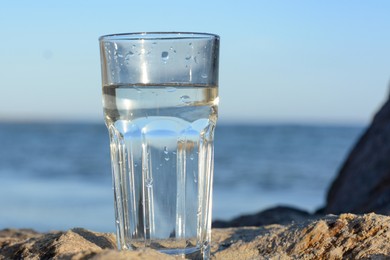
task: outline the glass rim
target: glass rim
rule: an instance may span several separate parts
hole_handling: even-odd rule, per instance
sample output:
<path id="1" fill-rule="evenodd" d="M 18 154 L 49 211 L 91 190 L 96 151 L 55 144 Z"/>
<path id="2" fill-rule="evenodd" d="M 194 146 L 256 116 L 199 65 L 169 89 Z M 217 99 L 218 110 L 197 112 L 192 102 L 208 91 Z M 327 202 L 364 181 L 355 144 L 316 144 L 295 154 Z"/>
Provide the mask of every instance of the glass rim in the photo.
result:
<path id="1" fill-rule="evenodd" d="M 219 39 L 220 37 L 219 35 L 211 33 L 195 32 L 133 32 L 131 33 L 123 33 L 111 34 L 103 35 L 98 38 L 99 41 L 106 41 L 127 40 L 169 40 L 192 39 Z"/>

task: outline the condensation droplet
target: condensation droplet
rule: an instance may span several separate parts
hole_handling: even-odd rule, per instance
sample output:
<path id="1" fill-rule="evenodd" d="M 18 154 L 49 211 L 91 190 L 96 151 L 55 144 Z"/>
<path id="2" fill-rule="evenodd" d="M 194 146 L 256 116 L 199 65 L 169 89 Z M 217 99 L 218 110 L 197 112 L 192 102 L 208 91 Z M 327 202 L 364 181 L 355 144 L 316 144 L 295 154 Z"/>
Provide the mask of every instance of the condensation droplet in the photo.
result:
<path id="1" fill-rule="evenodd" d="M 168 61 L 169 57 L 169 53 L 167 51 L 163 51 L 161 54 L 161 57 L 164 63 L 166 63 Z"/>

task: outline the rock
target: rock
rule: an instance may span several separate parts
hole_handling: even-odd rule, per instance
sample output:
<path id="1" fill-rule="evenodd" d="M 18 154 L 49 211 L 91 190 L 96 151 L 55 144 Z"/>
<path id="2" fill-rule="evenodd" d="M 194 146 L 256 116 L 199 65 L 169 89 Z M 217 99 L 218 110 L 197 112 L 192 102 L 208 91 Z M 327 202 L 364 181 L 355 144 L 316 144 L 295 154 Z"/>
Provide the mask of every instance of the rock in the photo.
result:
<path id="1" fill-rule="evenodd" d="M 260 227 L 245 227 L 221 229 L 212 229 L 212 259 L 297 259 L 388 259 L 390 255 L 390 217 L 374 214 L 369 214 L 360 216 L 351 214 L 343 214 L 339 216 L 330 215 L 320 219 L 301 222 L 288 225 L 272 225 Z M 107 259 L 178 259 L 171 256 L 162 254 L 151 249 L 132 251 L 115 251 L 115 239 L 113 234 L 92 232 L 84 229 L 77 228 L 64 232 L 52 232 L 44 234 L 38 233 L 31 230 L 14 230 L 8 229 L 0 231 L 0 259 Z"/>
<path id="2" fill-rule="evenodd" d="M 327 203 L 324 210 L 326 214 L 338 214 L 346 212 L 355 213 L 362 213 L 375 212 L 381 214 L 390 215 L 390 98 L 377 113 L 374 118 L 371 124 L 354 147 L 341 168 L 337 177 L 332 184 L 327 196 Z"/>
<path id="3" fill-rule="evenodd" d="M 99 233 L 90 231 L 80 228 L 75 228 L 65 232 L 53 232 L 45 234 L 38 233 L 31 230 L 16 230 L 8 229 L 0 231 L 0 259 L 66 259 L 78 260 L 85 259 L 171 259 L 171 257 L 151 249 L 147 249 L 138 251 L 127 251 L 119 252 L 115 250 L 116 246 L 115 238 L 114 234 L 108 233 Z"/>
<path id="4" fill-rule="evenodd" d="M 284 206 L 280 206 L 272 208 L 254 214 L 248 215 L 243 215 L 233 219 L 229 221 L 217 220 L 213 222 L 212 226 L 215 228 L 240 227 L 245 226 L 260 226 L 274 224 L 289 224 L 292 222 L 301 222 L 310 218 L 315 218 L 316 216 L 312 215 L 308 212 L 290 207 Z"/>

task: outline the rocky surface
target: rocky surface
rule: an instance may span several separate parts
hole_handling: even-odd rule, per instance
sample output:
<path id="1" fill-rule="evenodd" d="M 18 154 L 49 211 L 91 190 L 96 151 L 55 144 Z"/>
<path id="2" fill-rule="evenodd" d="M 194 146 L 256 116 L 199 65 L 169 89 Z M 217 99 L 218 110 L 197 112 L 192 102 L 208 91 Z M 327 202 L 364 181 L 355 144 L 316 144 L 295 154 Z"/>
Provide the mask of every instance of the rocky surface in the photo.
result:
<path id="1" fill-rule="evenodd" d="M 388 259 L 390 255 L 390 217 L 373 214 L 359 216 L 350 214 L 345 214 L 338 216 L 330 215 L 320 219 L 285 225 L 271 225 L 260 227 L 248 227 L 217 229 L 213 229 L 212 238 L 212 259 L 331 259 Z M 38 233 L 31 230 L 14 230 L 8 229 L 0 231 L 0 259 L 114 259 L 175 259 L 175 257 L 165 255 L 150 249 L 135 251 L 124 251 L 120 252 L 115 250 L 115 238 L 113 234 L 92 232 L 84 229 L 77 228 L 64 232 Z"/>
<path id="2" fill-rule="evenodd" d="M 390 215 L 390 98 L 377 113 L 372 122 L 350 153 L 330 189 L 327 198 L 327 204 L 325 208 L 325 213 L 338 214 L 345 212 L 354 213 L 363 213 L 374 212 L 387 215 Z"/>

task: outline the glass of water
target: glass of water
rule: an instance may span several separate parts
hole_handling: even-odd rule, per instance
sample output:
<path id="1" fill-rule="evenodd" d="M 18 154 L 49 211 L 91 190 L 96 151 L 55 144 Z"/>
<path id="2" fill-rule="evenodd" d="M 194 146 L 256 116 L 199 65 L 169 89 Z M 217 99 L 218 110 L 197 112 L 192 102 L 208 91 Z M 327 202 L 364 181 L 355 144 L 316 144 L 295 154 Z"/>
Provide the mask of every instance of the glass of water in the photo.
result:
<path id="1" fill-rule="evenodd" d="M 109 130 L 118 249 L 133 249 L 149 247 L 165 253 L 195 259 L 208 259 L 210 255 L 213 167 L 213 142 L 218 110 L 218 85 L 219 39 L 217 35 L 202 33 L 128 33 L 103 36 L 99 38 L 101 55 L 103 103 L 105 122 Z"/>

